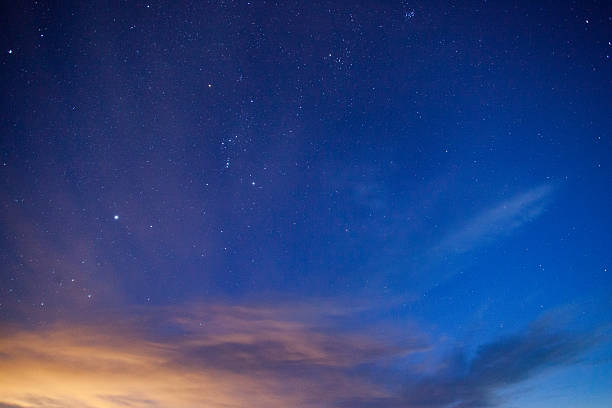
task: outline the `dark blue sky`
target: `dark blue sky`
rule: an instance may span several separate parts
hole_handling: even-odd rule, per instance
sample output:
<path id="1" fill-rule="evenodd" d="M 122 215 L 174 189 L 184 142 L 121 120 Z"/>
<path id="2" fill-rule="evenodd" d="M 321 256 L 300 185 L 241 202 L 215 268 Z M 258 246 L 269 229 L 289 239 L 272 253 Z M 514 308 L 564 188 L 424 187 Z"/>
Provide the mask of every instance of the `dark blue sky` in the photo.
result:
<path id="1" fill-rule="evenodd" d="M 0 407 L 278 407 L 608 407 L 612 402 L 611 326 L 612 152 L 612 7 L 604 1 L 433 1 L 279 2 L 254 0 L 201 2 L 15 2 L 2 5 L 0 39 L 3 107 L 0 134 L 0 355 L 0 372 L 16 379 L 0 387 Z"/>

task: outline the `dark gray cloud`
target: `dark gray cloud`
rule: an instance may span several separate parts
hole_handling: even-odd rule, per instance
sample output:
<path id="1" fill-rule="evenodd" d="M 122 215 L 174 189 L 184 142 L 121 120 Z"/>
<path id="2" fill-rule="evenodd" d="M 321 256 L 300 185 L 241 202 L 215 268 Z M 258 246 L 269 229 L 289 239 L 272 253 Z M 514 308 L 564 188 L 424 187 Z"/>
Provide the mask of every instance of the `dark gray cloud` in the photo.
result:
<path id="1" fill-rule="evenodd" d="M 369 408 L 384 406 L 388 408 L 444 408 L 448 407 L 459 408 L 480 408 L 498 406 L 494 393 L 508 386 L 527 380 L 548 369 L 576 363 L 581 354 L 593 346 L 596 341 L 595 335 L 562 332 L 543 327 L 533 327 L 520 334 L 502 338 L 480 347 L 470 360 L 464 352 L 457 352 L 446 359 L 443 370 L 425 379 L 416 375 L 409 380 L 402 393 L 396 397 L 371 400 L 358 400 L 346 401 L 344 406 L 352 408 Z"/>
<path id="2" fill-rule="evenodd" d="M 547 369 L 575 363 L 580 355 L 594 344 L 594 337 L 590 335 L 562 332 L 543 327 L 532 327 L 522 334 L 502 338 L 491 343 L 481 346 L 471 360 L 460 354 L 450 358 L 448 367 L 444 373 L 419 381 L 414 381 L 406 387 L 402 399 L 405 407 L 487 407 L 495 405 L 494 392 L 502 388 L 528 379 Z"/>

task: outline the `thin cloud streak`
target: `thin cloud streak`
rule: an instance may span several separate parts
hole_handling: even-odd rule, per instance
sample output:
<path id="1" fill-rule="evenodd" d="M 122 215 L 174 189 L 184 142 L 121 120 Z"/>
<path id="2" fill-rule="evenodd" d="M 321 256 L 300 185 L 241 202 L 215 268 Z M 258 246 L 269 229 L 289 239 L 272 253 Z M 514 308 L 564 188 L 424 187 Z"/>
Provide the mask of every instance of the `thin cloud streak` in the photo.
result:
<path id="1" fill-rule="evenodd" d="M 549 185 L 543 185 L 514 196 L 479 214 L 465 223 L 462 227 L 449 233 L 433 251 L 437 253 L 458 254 L 467 252 L 509 234 L 516 229 L 535 219 L 543 212 L 548 199 L 553 191 L 553 187 Z"/>

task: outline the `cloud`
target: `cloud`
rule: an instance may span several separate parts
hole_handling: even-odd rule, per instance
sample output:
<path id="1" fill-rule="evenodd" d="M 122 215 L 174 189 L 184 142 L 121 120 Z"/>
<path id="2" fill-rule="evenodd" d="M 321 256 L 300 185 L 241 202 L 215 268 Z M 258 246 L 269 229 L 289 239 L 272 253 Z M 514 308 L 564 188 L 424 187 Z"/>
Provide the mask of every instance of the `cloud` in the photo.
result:
<path id="1" fill-rule="evenodd" d="M 545 205 L 553 190 L 550 185 L 543 185 L 514 196 L 481 213 L 468 221 L 459 229 L 451 232 L 444 238 L 436 248 L 436 252 L 464 253 L 508 234 L 517 228 L 529 222 L 539 216 L 544 209 Z"/>
<path id="2" fill-rule="evenodd" d="M 485 407 L 494 405 L 495 392 L 506 386 L 521 382 L 543 371 L 551 368 L 575 363 L 578 356 L 593 346 L 593 337 L 568 333 L 551 331 L 545 328 L 533 328 L 519 335 L 503 338 L 480 347 L 476 355 L 468 364 L 464 365 L 465 358 L 457 358 L 451 374 L 445 374 L 412 384 L 406 388 L 405 399 L 408 406 L 417 407 Z"/>
<path id="3" fill-rule="evenodd" d="M 443 365 L 444 368 L 434 375 L 423 378 L 418 375 L 410 377 L 401 394 L 391 398 L 363 399 L 350 400 L 343 405 L 353 408 L 378 407 L 378 406 L 412 408 L 480 408 L 497 406 L 500 401 L 496 400 L 496 393 L 506 387 L 531 378 L 544 371 L 576 363 L 580 355 L 592 347 L 596 342 L 596 336 L 556 331 L 541 326 L 531 328 L 518 335 L 501 338 L 480 347 L 473 358 L 469 360 L 465 353 L 457 352 L 447 358 Z"/>
<path id="4" fill-rule="evenodd" d="M 158 321 L 158 326 L 151 328 L 148 321 L 140 320 L 128 325 L 100 324 L 96 327 L 65 324 L 38 330 L 5 329 L 0 341 L 0 404 L 26 408 L 71 407 L 111 408 L 128 407 L 138 408 L 159 407 L 261 407 L 314 406 L 357 395 L 364 398 L 386 395 L 386 390 L 370 383 L 355 367 L 374 361 L 407 354 L 419 349 L 414 341 L 409 341 L 402 347 L 354 333 L 333 332 L 305 321 L 292 319 L 289 311 L 264 308 L 215 305 L 194 307 L 188 312 L 161 310 L 149 319 Z"/>
<path id="5" fill-rule="evenodd" d="M 442 371 L 428 366 L 439 367 L 439 350 L 423 341 L 427 336 L 417 333 L 387 339 L 375 336 L 363 324 L 358 332 L 318 324 L 321 312 L 316 306 L 311 317 L 305 317 L 306 307 L 300 304 L 296 314 L 289 304 L 282 307 L 222 305 L 218 304 L 160 309 L 127 323 L 63 324 L 35 329 L 4 327 L 0 343 L 0 408 L 61 408 L 246 407 L 253 408 L 343 406 L 352 408 L 381 406 L 409 408 L 482 407 L 495 405 L 494 392 L 532 377 L 544 370 L 574 363 L 580 354 L 593 345 L 592 338 L 535 327 L 511 337 L 502 338 L 480 347 L 472 359 L 460 351 L 442 359 Z M 434 355 L 424 359 L 418 357 L 428 353 Z"/>

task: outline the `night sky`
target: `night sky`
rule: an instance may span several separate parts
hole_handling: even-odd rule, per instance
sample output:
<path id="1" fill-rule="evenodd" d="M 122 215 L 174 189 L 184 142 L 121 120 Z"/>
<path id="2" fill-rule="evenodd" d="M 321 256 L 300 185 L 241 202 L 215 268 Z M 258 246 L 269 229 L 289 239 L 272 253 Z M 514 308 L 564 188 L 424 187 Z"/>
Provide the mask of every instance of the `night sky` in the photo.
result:
<path id="1" fill-rule="evenodd" d="M 609 408 L 612 404 L 612 6 L 608 1 L 306 1 L 220 1 L 84 2 L 4 1 L 0 15 L 1 118 L 0 125 L 0 408 Z"/>

